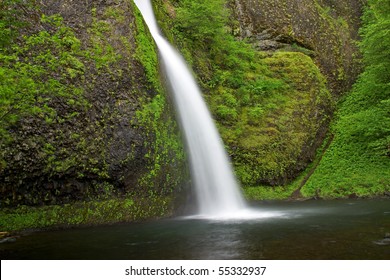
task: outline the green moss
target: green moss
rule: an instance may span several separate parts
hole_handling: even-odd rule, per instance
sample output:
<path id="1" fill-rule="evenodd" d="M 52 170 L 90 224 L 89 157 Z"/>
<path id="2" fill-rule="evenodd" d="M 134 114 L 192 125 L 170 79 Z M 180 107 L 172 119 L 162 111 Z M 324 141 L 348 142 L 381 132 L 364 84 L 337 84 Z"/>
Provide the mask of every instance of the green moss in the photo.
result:
<path id="1" fill-rule="evenodd" d="M 167 193 L 171 192 L 183 182 L 183 166 L 185 158 L 184 152 L 181 140 L 179 136 L 176 123 L 168 113 L 170 109 L 166 101 L 165 97 L 160 94 L 152 99 L 150 103 L 146 103 L 141 109 L 137 111 L 137 125 L 142 126 L 146 131 L 155 141 L 143 143 L 148 152 L 145 156 L 148 162 L 148 170 L 138 183 L 143 187 L 153 192 L 157 191 Z"/>
<path id="2" fill-rule="evenodd" d="M 249 200 L 282 200 L 290 198 L 292 194 L 295 190 L 293 185 L 288 185 L 290 186 L 273 186 L 275 187 L 265 186 L 247 187 L 243 188 L 245 198 Z"/>
<path id="3" fill-rule="evenodd" d="M 47 162 L 43 170 L 51 175 L 65 172 L 75 166 L 84 167 L 98 174 L 106 174 L 106 171 L 86 166 L 83 155 L 88 154 L 96 147 L 94 144 L 87 146 L 83 137 L 72 138 L 79 151 L 74 154 L 74 147 L 65 146 L 61 147 L 61 143 L 66 143 L 69 138 L 68 132 L 64 132 L 62 128 L 64 124 L 80 120 L 87 109 L 91 106 L 85 95 L 85 89 L 81 82 L 85 79 L 86 65 L 96 62 L 96 65 L 101 65 L 99 61 L 91 60 L 91 50 L 81 49 L 81 43 L 71 28 L 65 26 L 62 17 L 58 15 L 50 16 L 43 15 L 39 23 L 49 28 L 24 37 L 18 43 L 9 47 L 11 54 L 1 53 L 0 58 L 2 65 L 0 71 L 0 76 L 4 75 L 0 87 L 1 97 L 0 106 L 5 114 L 0 121 L 2 136 L 1 144 L 4 148 L 12 138 L 8 137 L 8 129 L 22 119 L 33 118 L 43 120 L 42 129 L 50 129 L 57 127 L 51 137 L 44 139 L 39 135 L 32 135 L 28 141 L 36 148 L 42 147 L 38 155 Z M 104 59 L 104 63 L 108 65 L 110 60 Z"/>
<path id="4" fill-rule="evenodd" d="M 136 35 L 137 47 L 136 51 L 135 56 L 142 64 L 145 70 L 147 78 L 151 85 L 153 85 L 156 90 L 162 89 L 159 79 L 159 67 L 157 54 L 157 50 L 153 40 L 149 32 L 146 24 L 143 19 L 141 14 L 134 4 L 133 5 L 135 13 L 136 25 L 137 32 Z"/>
<path id="5" fill-rule="evenodd" d="M 118 7 L 114 7 L 110 6 L 104 11 L 104 18 L 114 20 L 118 22 L 119 23 L 124 23 L 125 21 L 125 15 L 126 17 L 124 10 Z"/>
<path id="6" fill-rule="evenodd" d="M 78 81 L 84 76 L 85 67 L 82 61 L 85 54 L 81 49 L 80 43 L 71 29 L 63 25 L 61 16 L 42 16 L 40 23 L 51 26 L 51 32 L 44 30 L 29 36 L 24 36 L 21 42 L 8 46 L 0 52 L 0 75 L 1 79 L 0 88 L 0 107 L 2 112 L 0 116 L 0 131 L 1 139 L 0 144 L 6 144 L 2 139 L 12 139 L 7 130 L 23 117 L 32 115 L 44 119 L 49 125 L 55 122 L 60 122 L 63 118 L 72 119 L 77 115 L 62 115 L 56 108 L 55 103 L 71 99 L 73 102 L 67 104 L 73 112 L 84 111 L 89 105 L 84 95 L 84 91 L 77 83 L 69 84 L 68 80 Z M 52 72 L 56 73 L 55 77 L 51 76 Z"/>
<path id="7" fill-rule="evenodd" d="M 138 127 L 144 129 L 149 141 L 143 143 L 144 147 L 148 151 L 145 156 L 147 163 L 147 172 L 138 180 L 138 184 L 150 193 L 170 193 L 180 186 L 184 179 L 185 173 L 183 166 L 185 161 L 185 157 L 181 139 L 178 132 L 177 124 L 173 117 L 172 109 L 168 103 L 167 92 L 162 84 L 160 80 L 159 66 L 156 47 L 139 11 L 137 9 L 136 16 L 137 35 L 136 38 L 137 44 L 136 57 L 144 67 L 149 84 L 158 93 L 154 97 L 143 100 L 141 108 L 136 113 L 136 117 L 133 123 Z"/>
<path id="8" fill-rule="evenodd" d="M 119 222 L 129 222 L 168 216 L 172 213 L 170 198 L 164 197 L 157 197 L 144 198 L 106 199 L 106 200 L 86 202 L 80 202 L 58 206 L 54 206 L 32 207 L 22 206 L 12 209 L 0 209 L 0 231 L 18 231 L 30 229 L 38 229 L 60 227 L 67 227 L 81 225 L 90 225 L 109 224 Z"/>
<path id="9" fill-rule="evenodd" d="M 19 28 L 21 33 L 14 32 L 17 39 L 0 50 L 0 143 L 1 147 L 0 160 L 1 183 L 5 194 L 2 199 L 6 205 L 29 204 L 37 204 L 41 198 L 45 196 L 45 203 L 52 203 L 61 197 L 62 186 L 67 184 L 67 180 L 72 181 L 70 185 L 79 191 L 81 187 L 87 194 L 74 194 L 80 199 L 95 196 L 106 182 L 115 182 L 117 187 L 124 183 L 113 177 L 112 168 L 115 164 L 115 172 L 119 169 L 116 156 L 122 160 L 122 155 L 113 155 L 111 151 L 120 147 L 124 152 L 123 159 L 134 159 L 134 148 L 125 148 L 115 136 L 119 126 L 131 118 L 138 105 L 138 97 L 146 94 L 133 87 L 134 93 L 130 91 L 131 83 L 138 77 L 132 77 L 132 73 L 141 74 L 131 69 L 135 62 L 133 55 L 135 51 L 132 33 L 126 41 L 117 34 L 128 29 L 124 16 L 132 15 L 128 7 L 96 5 L 86 16 L 85 23 L 81 20 L 76 22 L 85 26 L 85 32 L 79 32 L 77 28 L 67 26 L 67 22 L 59 15 L 46 15 L 37 3 L 33 14 L 23 5 L 25 13 L 18 13 L 13 4 L 21 5 L 20 1 L 8 1 L 1 3 L 1 8 L 12 13 L 15 19 L 34 22 L 35 26 L 25 29 L 21 29 L 10 21 L 11 17 L 5 23 L 6 16 L 0 19 L 8 29 Z M 54 190 L 48 191 L 41 184 L 54 184 Z M 41 19 L 31 18 L 36 14 L 42 14 Z M 131 166 L 127 160 L 127 165 L 119 166 L 125 168 Z M 128 77 L 122 77 L 124 71 Z"/>
<path id="10" fill-rule="evenodd" d="M 98 70 L 104 68 L 105 71 L 110 71 L 112 64 L 117 62 L 121 57 L 110 43 L 108 39 L 112 37 L 113 32 L 111 23 L 103 19 L 98 19 L 96 16 L 96 8 L 94 13 L 92 10 L 92 24 L 87 30 L 90 36 L 90 46 L 87 51 L 87 57 L 91 59 L 95 62 L 95 66 Z M 106 16 L 110 17 L 113 12 L 118 11 L 112 8 L 108 8 L 105 12 Z M 115 18 L 115 20 L 120 20 L 120 18 Z"/>
<path id="11" fill-rule="evenodd" d="M 110 211 L 123 214 L 123 220 L 129 219 L 124 212 L 116 211 L 118 197 L 129 191 L 136 193 L 138 197 L 149 197 L 141 203 L 153 204 L 150 209 L 167 204 L 159 196 L 170 194 L 179 186 L 183 177 L 184 151 L 159 76 L 156 48 L 143 20 L 132 1 L 121 1 L 119 5 L 96 3 L 84 19 L 72 23 L 71 27 L 67 26 L 67 11 L 64 12 L 65 21 L 60 15 L 49 16 L 40 11 L 43 15 L 36 27 L 22 31 L 23 37 L 17 32 L 6 41 L 11 44 L 2 46 L 0 54 L 0 73 L 1 113 L 9 111 L 9 120 L 0 115 L 0 134 L 9 136 L 6 142 L 1 136 L 0 164 L 2 191 L 1 206 L 56 204 L 77 200 L 102 200 L 97 204 L 90 202 L 61 206 L 37 208 L 29 207 L 23 215 L 7 216 L 11 228 L 42 227 L 54 225 L 119 221 L 119 216 L 111 216 Z M 148 212 L 149 206 L 133 210 L 134 219 L 161 214 Z M 98 217 L 86 218 L 82 209 L 85 205 L 97 208 Z M 30 13 L 20 15 L 8 7 L 0 12 L 10 11 L 31 23 Z M 1 27 L 16 28 L 11 15 Z M 50 215 L 69 217 L 64 220 L 54 218 Z M 27 102 L 20 103 L 21 95 Z M 6 5 L 13 3 L 21 1 L 7 1 Z M 73 211 L 74 220 L 70 219 Z M 23 225 L 24 218 L 27 225 Z"/>
<path id="12" fill-rule="evenodd" d="M 235 125 L 245 127 L 236 138 L 233 147 L 237 150 L 234 155 L 234 163 L 238 176 L 244 184 L 252 186 L 259 184 L 263 181 L 274 180 L 274 184 L 285 184 L 293 178 L 288 175 L 298 165 L 303 147 L 314 144 L 315 133 L 327 122 L 327 109 L 332 100 L 325 86 L 325 81 L 318 69 L 308 56 L 298 53 L 280 52 L 262 61 L 269 66 L 274 78 L 277 78 L 284 82 L 272 92 L 273 84 L 263 83 L 252 96 L 251 106 L 246 105 L 242 107 L 241 121 Z M 266 93 L 259 98 L 257 94 L 258 90 Z M 316 121 L 312 120 L 315 115 Z"/>

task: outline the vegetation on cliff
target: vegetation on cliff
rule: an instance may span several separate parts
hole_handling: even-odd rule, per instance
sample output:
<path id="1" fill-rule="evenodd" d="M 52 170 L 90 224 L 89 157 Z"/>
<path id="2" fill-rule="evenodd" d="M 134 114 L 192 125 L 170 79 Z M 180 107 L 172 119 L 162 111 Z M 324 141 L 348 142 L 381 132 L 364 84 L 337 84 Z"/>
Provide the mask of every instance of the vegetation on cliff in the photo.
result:
<path id="1" fill-rule="evenodd" d="M 89 201 L 80 201 L 62 205 L 49 205 L 37 207 L 23 205 L 16 208 L 5 208 L 0 210 L 0 229 L 3 231 L 18 231 L 28 229 L 35 229 L 67 227 L 73 227 L 83 225 L 88 225 L 111 224 L 122 222 L 130 222 L 147 220 L 166 217 L 172 215 L 172 201 L 170 197 L 152 196 L 141 198 L 142 197 L 131 198 L 115 198 L 113 197 L 104 199 Z"/>
<path id="2" fill-rule="evenodd" d="M 240 37 L 248 39 L 255 47 L 266 52 L 284 49 L 289 49 L 293 46 L 305 48 L 327 78 L 327 86 L 334 95 L 340 95 L 349 90 L 360 70 L 355 60 L 358 50 L 355 43 L 358 38 L 358 32 L 363 1 L 355 0 L 336 1 L 332 0 L 234 0 L 234 15 L 240 20 L 237 30 Z"/>
<path id="3" fill-rule="evenodd" d="M 237 22 L 230 13 L 224 0 L 212 1 L 199 0 L 197 1 L 182 0 L 178 1 L 154 1 L 160 24 L 170 40 L 176 44 L 194 69 L 207 101 L 216 120 L 239 179 L 244 186 L 275 185 L 283 185 L 289 182 L 301 172 L 314 157 L 315 151 L 324 136 L 332 109 L 332 99 L 325 85 L 325 79 L 304 48 L 292 48 L 287 51 L 268 53 L 256 51 L 253 46 L 235 36 Z"/>
<path id="4" fill-rule="evenodd" d="M 340 99 L 335 120 L 329 134 L 327 130 L 334 108 L 334 103 L 344 91 L 349 89 L 361 68 L 355 43 L 358 38 L 362 3 L 355 1 L 336 3 L 332 1 L 314 1 L 285 3 L 287 1 L 255 1 L 251 9 L 247 10 L 247 1 L 166 1 L 156 1 L 155 5 L 161 25 L 167 37 L 178 46 L 192 66 L 219 127 L 238 176 L 244 187 L 249 198 L 285 198 L 291 195 L 295 189 L 301 189 L 304 196 L 336 197 L 381 195 L 387 192 L 389 187 L 388 124 L 388 59 L 386 32 L 388 25 L 386 10 L 388 6 L 387 1 L 370 1 L 364 17 L 364 27 L 360 33 L 363 39 L 360 47 L 364 57 L 365 72 L 360 77 L 351 94 Z M 230 14 L 227 7 L 233 8 L 235 18 Z M 316 64 L 326 76 L 327 81 L 318 69 Z M 253 45 L 261 51 L 255 51 Z M 327 88 L 331 89 L 332 98 Z M 272 184 L 273 188 L 265 187 Z"/>
<path id="5" fill-rule="evenodd" d="M 306 196 L 338 197 L 357 196 L 367 196 L 382 195 L 390 192 L 390 59 L 390 2 L 386 0 L 369 0 L 363 19 L 363 26 L 361 30 L 362 41 L 359 45 L 363 54 L 364 69 L 353 89 L 341 102 L 332 129 L 334 139 L 314 173 L 301 191 Z"/>
<path id="6" fill-rule="evenodd" d="M 126 213 L 131 207 L 116 212 L 115 221 L 121 216 L 126 220 L 169 214 L 171 205 L 159 208 L 156 214 L 152 205 L 161 201 L 171 201 L 170 195 L 180 186 L 185 177 L 184 156 L 178 131 L 161 83 L 155 45 L 140 14 L 131 0 L 82 2 L 46 1 L 44 6 L 36 1 L 6 0 L 0 3 L 0 186 L 1 226 L 2 230 L 23 228 L 23 218 L 25 227 L 40 227 L 59 224 L 78 224 L 80 219 L 85 223 L 108 222 L 113 208 L 131 201 L 135 212 Z M 107 218 L 102 219 L 89 215 L 89 209 Z M 142 208 L 143 213 L 137 216 L 133 214 Z M 25 204 L 31 207 L 28 212 Z"/>

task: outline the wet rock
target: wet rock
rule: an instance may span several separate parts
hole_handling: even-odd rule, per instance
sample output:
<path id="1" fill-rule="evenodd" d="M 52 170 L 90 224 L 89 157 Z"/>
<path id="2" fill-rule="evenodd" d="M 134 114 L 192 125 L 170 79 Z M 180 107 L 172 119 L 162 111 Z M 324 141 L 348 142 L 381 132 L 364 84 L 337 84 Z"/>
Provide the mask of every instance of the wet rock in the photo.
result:
<path id="1" fill-rule="evenodd" d="M 386 233 L 383 239 L 379 240 L 373 242 L 374 244 L 382 246 L 386 246 L 390 245 L 390 233 Z"/>
<path id="2" fill-rule="evenodd" d="M 355 193 L 353 193 L 348 196 L 350 199 L 357 199 L 359 196 Z"/>
<path id="3" fill-rule="evenodd" d="M 1 239 L 0 240 L 0 244 L 7 243 L 11 243 L 16 242 L 16 237 L 6 237 Z"/>
<path id="4" fill-rule="evenodd" d="M 41 12 L 46 15 L 61 15 L 64 24 L 87 51 L 80 55 L 84 71 L 76 78 L 64 77 L 64 86 L 70 85 L 69 89 L 78 88 L 84 105 L 71 105 L 54 95 L 48 106 L 56 112 L 56 117 L 49 123 L 38 114 L 21 118 L 9 131 L 14 142 L 3 145 L 1 139 L 0 172 L 0 207 L 10 207 L 20 205 L 64 204 L 80 200 L 88 200 L 108 193 L 107 186 L 116 193 L 135 192 L 140 179 L 147 175 L 155 164 L 151 158 L 158 153 L 167 153 L 167 150 L 149 149 L 156 140 L 156 135 L 149 132 L 147 125 L 140 125 L 137 120 L 137 113 L 157 95 L 157 88 L 151 85 L 142 62 L 134 54 L 139 45 L 136 18 L 133 1 L 119 0 L 77 1 L 70 0 L 58 1 L 49 0 L 42 4 L 37 3 Z M 46 29 L 52 34 L 55 28 L 49 24 L 37 24 L 25 31 L 27 36 Z M 95 52 L 95 47 L 103 50 L 108 62 L 101 62 L 100 58 L 88 54 Z M 163 190 L 167 176 L 162 172 L 154 183 Z M 167 109 L 164 117 L 157 121 L 166 123 L 173 115 L 172 111 Z M 172 159 L 168 157 L 158 164 L 170 168 Z M 34 52 L 29 52 L 28 57 L 22 59 L 35 61 Z M 48 72 L 48 79 L 56 79 L 58 73 Z M 21 20 L 31 21 L 29 13 L 23 14 Z M 105 31 L 99 30 L 102 25 Z"/>

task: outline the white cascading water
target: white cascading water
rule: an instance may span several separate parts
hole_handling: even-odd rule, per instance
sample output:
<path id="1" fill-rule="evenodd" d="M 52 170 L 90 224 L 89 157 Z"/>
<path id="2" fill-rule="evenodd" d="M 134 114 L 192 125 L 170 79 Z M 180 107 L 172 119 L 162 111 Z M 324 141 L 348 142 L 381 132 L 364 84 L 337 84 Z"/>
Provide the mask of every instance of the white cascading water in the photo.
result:
<path id="1" fill-rule="evenodd" d="M 234 175 L 222 142 L 209 111 L 202 97 L 202 94 L 184 60 L 181 56 L 160 33 L 154 14 L 150 0 L 133 0 L 141 12 L 158 47 L 165 69 L 168 80 L 172 88 L 174 99 L 177 107 L 178 115 L 185 138 L 189 155 L 192 179 L 195 184 L 195 189 L 199 210 L 198 214 L 207 217 L 223 218 L 236 217 L 239 212 L 245 211 L 246 207 L 245 203 Z"/>

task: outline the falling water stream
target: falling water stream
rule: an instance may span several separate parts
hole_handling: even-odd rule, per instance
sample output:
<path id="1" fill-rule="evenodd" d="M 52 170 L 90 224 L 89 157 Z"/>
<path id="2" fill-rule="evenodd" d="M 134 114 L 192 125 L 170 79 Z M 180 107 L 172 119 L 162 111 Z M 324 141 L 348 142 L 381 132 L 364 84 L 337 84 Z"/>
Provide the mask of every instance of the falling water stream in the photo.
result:
<path id="1" fill-rule="evenodd" d="M 154 14 L 150 0 L 136 0 L 134 1 L 141 12 L 158 47 L 168 80 L 175 102 L 179 120 L 183 131 L 189 156 L 191 172 L 191 177 L 195 187 L 198 205 L 198 214 L 203 217 L 216 218 L 223 218 L 236 217 L 242 213 L 246 213 L 246 206 L 238 185 L 235 178 L 222 142 L 210 113 L 202 97 L 202 95 L 191 73 L 182 57 L 168 42 L 160 33 Z"/>

